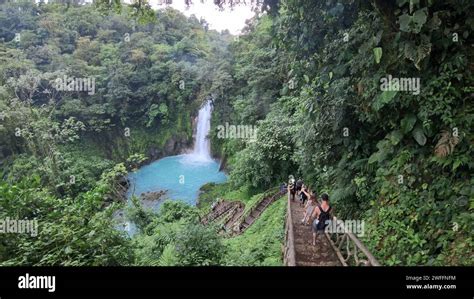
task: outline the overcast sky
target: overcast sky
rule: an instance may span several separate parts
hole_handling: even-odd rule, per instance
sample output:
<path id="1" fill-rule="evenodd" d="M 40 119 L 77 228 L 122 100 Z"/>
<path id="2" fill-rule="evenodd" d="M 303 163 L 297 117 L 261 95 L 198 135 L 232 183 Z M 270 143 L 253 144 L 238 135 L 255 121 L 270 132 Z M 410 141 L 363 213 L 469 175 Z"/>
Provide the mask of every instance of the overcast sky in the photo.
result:
<path id="1" fill-rule="evenodd" d="M 209 28 L 219 31 L 227 29 L 233 34 L 239 34 L 241 29 L 245 26 L 245 20 L 251 18 L 254 14 L 251 9 L 251 5 L 237 5 L 231 11 L 231 8 L 227 7 L 222 11 L 220 11 L 218 6 L 214 4 L 214 0 L 204 0 L 203 3 L 199 0 L 194 0 L 192 5 L 189 7 L 186 6 L 183 0 L 173 0 L 170 6 L 180 11 L 187 16 L 191 16 L 193 13 L 198 19 L 203 18 L 209 23 Z M 149 0 L 153 8 L 163 8 L 167 5 L 159 5 L 159 3 L 164 3 L 164 0 Z"/>

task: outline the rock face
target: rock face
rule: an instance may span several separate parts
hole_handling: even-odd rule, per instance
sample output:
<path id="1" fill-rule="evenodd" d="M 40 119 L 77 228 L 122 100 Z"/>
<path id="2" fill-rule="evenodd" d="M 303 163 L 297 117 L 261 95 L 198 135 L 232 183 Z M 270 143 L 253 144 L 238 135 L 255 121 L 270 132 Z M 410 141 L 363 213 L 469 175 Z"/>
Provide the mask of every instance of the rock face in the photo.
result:
<path id="1" fill-rule="evenodd" d="M 174 155 L 182 153 L 185 149 L 189 148 L 192 144 L 191 143 L 186 136 L 174 136 L 167 140 L 166 142 L 162 149 L 161 149 L 156 146 L 150 147 L 147 152 L 147 156 L 148 156 L 150 161 L 153 161 L 162 158 L 162 157 Z"/>
<path id="2" fill-rule="evenodd" d="M 222 171 L 226 169 L 227 167 L 227 155 L 224 154 L 221 160 L 219 167 L 219 171 Z"/>
<path id="3" fill-rule="evenodd" d="M 141 194 L 140 196 L 140 200 L 145 201 L 154 201 L 159 200 L 168 192 L 165 190 L 161 190 L 157 191 L 149 191 Z"/>
<path id="4" fill-rule="evenodd" d="M 165 196 L 167 192 L 167 190 L 161 190 L 157 191 L 151 191 L 143 193 L 140 196 L 140 202 L 143 208 L 153 209 L 154 205 L 155 207 L 158 200 L 159 201 L 165 199 Z"/>

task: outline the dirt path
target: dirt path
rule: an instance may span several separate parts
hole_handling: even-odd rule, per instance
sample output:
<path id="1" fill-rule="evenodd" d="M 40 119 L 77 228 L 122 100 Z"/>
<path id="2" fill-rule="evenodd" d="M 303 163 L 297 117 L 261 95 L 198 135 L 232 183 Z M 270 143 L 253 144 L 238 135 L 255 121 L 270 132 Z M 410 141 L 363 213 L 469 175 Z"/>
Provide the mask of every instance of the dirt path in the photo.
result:
<path id="1" fill-rule="evenodd" d="M 303 225 L 300 220 L 303 218 L 304 210 L 302 206 L 300 206 L 299 201 L 291 201 L 291 209 L 294 234 L 294 242 L 296 266 L 342 266 L 340 262 L 325 235 L 318 235 L 316 242 L 316 246 L 312 246 L 312 233 L 310 225 Z"/>

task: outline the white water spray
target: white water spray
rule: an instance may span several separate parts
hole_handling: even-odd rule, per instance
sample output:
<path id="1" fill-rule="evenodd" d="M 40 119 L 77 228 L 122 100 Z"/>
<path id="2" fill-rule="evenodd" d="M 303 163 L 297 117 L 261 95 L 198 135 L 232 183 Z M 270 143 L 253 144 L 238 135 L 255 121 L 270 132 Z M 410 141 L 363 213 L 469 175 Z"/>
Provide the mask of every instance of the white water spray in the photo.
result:
<path id="1" fill-rule="evenodd" d="M 192 155 L 193 155 L 196 160 L 205 161 L 211 161 L 212 159 L 210 153 L 210 142 L 207 136 L 210 130 L 211 110 L 212 110 L 210 101 L 208 101 L 200 108 L 198 115 L 197 125 L 196 138 Z"/>

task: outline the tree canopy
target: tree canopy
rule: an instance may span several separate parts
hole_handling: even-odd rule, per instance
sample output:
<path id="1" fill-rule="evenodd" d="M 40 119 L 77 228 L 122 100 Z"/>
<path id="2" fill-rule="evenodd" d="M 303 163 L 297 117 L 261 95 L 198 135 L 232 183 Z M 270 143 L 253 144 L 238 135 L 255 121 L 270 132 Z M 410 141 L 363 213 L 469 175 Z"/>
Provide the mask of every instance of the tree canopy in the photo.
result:
<path id="1" fill-rule="evenodd" d="M 225 161 L 230 180 L 227 185 L 209 187 L 208 193 L 254 203 L 265 190 L 287 180 L 290 174 L 303 179 L 314 191 L 329 193 L 339 217 L 366 221 L 365 244 L 384 265 L 473 265 L 474 181 L 473 174 L 473 52 L 474 2 L 466 0 L 430 1 L 389 0 L 361 1 L 266 0 L 252 3 L 258 12 L 239 36 L 209 30 L 206 21 L 186 16 L 171 8 L 152 10 L 148 1 L 135 1 L 130 5 L 102 0 L 80 5 L 79 1 L 54 1 L 35 3 L 31 1 L 0 2 L 0 218 L 39 219 L 42 229 L 38 236 L 5 234 L 0 240 L 0 265 L 278 265 L 278 244 L 282 239 L 284 204 L 274 205 L 256 227 L 269 227 L 232 240 L 223 240 L 216 228 L 201 225 L 198 218 L 206 210 L 179 202 L 166 202 L 158 213 L 150 213 L 135 203 L 128 212 L 140 231 L 133 239 L 115 227 L 114 213 L 126 206 L 123 197 L 125 175 L 139 166 L 192 144 L 192 120 L 203 101 L 211 100 L 214 106 L 210 136 L 213 154 Z M 258 127 L 257 138 L 221 138 L 217 131 L 225 123 Z M 237 1 L 216 1 L 218 7 L 238 5 Z"/>

